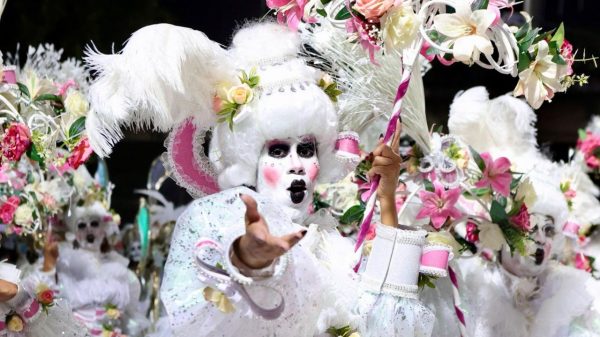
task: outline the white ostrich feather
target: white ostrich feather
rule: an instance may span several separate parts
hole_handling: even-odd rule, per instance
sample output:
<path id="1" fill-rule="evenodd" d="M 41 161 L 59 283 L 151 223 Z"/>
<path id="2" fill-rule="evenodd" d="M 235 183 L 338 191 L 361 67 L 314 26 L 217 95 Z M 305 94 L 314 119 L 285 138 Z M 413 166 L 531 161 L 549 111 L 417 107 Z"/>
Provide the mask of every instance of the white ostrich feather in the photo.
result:
<path id="1" fill-rule="evenodd" d="M 362 133 L 370 124 L 383 118 L 387 120 L 391 115 L 398 86 L 400 82 L 403 68 L 401 54 L 389 55 L 377 58 L 378 65 L 373 64 L 361 45 L 348 40 L 344 28 L 336 26 L 327 20 L 317 26 L 305 27 L 302 31 L 302 37 L 305 48 L 304 52 L 311 61 L 335 78 L 342 93 L 338 103 L 340 124 L 343 129 Z M 424 60 L 419 57 L 413 69 L 411 82 L 407 93 L 403 101 L 401 117 L 403 122 L 403 130 L 417 142 L 426 152 L 429 148 L 429 135 L 425 109 L 424 93 L 422 79 L 423 69 L 427 69 L 428 64 L 423 63 Z"/>
<path id="2" fill-rule="evenodd" d="M 150 210 L 152 219 L 152 222 L 157 222 L 160 224 L 165 224 L 172 221 L 176 221 L 177 219 L 183 212 L 186 209 L 187 205 L 175 208 L 173 203 L 169 201 L 159 192 L 154 190 L 142 189 L 137 189 L 133 192 L 140 194 L 145 195 L 156 200 L 160 204 L 155 204 L 150 206 Z"/>
<path id="3" fill-rule="evenodd" d="M 232 79 L 230 74 L 235 71 L 228 61 L 227 53 L 221 46 L 207 38 L 205 34 L 191 29 L 165 24 L 158 24 L 142 28 L 133 34 L 121 52 L 114 54 L 101 54 L 93 45 L 87 47 L 85 60 L 88 66 L 97 73 L 98 78 L 90 88 L 90 101 L 92 108 L 85 123 L 92 148 L 102 157 L 110 154 L 112 146 L 123 137 L 121 126 L 149 128 L 165 132 L 188 117 L 195 116 L 200 128 L 212 125 L 216 118 L 212 110 L 213 95 L 216 82 Z"/>

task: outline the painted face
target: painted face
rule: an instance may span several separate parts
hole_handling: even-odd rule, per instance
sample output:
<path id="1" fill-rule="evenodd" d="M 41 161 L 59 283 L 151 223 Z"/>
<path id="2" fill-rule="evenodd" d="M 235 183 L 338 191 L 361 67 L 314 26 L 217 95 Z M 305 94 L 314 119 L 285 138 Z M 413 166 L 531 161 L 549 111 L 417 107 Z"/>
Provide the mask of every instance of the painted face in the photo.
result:
<path id="1" fill-rule="evenodd" d="M 301 211 L 304 215 L 312 201 L 312 197 L 319 170 L 319 163 L 317 153 L 317 145 L 313 136 L 305 136 L 298 139 L 280 139 L 268 141 L 262 151 L 259 161 L 257 184 L 257 192 L 270 195 L 276 201 L 283 205 Z"/>
<path id="2" fill-rule="evenodd" d="M 77 223 L 76 239 L 80 246 L 81 247 L 87 250 L 94 251 L 99 251 L 102 243 L 106 235 L 105 231 L 102 225 L 100 217 L 95 216 L 88 216 L 80 219 Z"/>
<path id="3" fill-rule="evenodd" d="M 535 213 L 530 214 L 530 222 L 533 229 L 532 240 L 528 240 L 526 244 L 527 256 L 522 256 L 516 252 L 512 257 L 508 248 L 504 247 L 502 253 L 502 264 L 506 270 L 517 276 L 526 277 L 536 276 L 544 271 L 550 258 L 553 240 L 555 233 L 555 225 L 554 220 L 551 216 Z"/>

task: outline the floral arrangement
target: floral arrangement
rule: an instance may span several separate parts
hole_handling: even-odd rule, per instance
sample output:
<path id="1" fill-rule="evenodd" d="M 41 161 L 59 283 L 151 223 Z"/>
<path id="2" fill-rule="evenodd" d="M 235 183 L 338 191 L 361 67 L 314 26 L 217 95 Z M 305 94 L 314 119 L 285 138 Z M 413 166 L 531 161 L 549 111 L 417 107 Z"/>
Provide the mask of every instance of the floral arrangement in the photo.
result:
<path id="1" fill-rule="evenodd" d="M 517 96 L 524 95 L 529 104 L 537 109 L 546 100 L 551 100 L 556 92 L 563 92 L 574 84 L 585 85 L 589 76 L 574 74 L 572 66 L 575 61 L 596 61 L 595 57 L 577 60 L 574 48 L 565 38 L 565 31 L 562 23 L 558 29 L 547 31 L 532 27 L 530 18 L 527 13 L 523 13 L 526 22 L 520 27 L 510 27 L 502 20 L 501 11 L 510 10 L 512 15 L 515 1 L 509 0 L 300 0 L 266 0 L 267 6 L 275 12 L 280 23 L 284 23 L 294 30 L 313 24 L 328 21 L 335 25 L 344 27 L 349 38 L 362 46 L 369 54 L 372 62 L 377 63 L 377 57 L 397 57 L 412 49 L 420 53 L 430 61 L 436 58 L 444 65 L 460 62 L 470 65 L 475 64 L 520 78 L 513 94 Z"/>
<path id="2" fill-rule="evenodd" d="M 2 223 L 2 232 L 20 234 L 24 232 L 30 233 L 40 230 L 46 222 L 51 221 L 68 206 L 69 197 L 72 193 L 71 174 L 90 157 L 92 152 L 84 132 L 86 115 L 90 107 L 85 97 L 88 75 L 80 62 L 72 59 L 61 61 L 62 50 L 56 51 L 52 45 L 44 45 L 37 48 L 30 47 L 26 61 L 21 69 L 17 66 L 3 67 L 2 82 L 0 89 L 0 121 L 2 128 L 0 139 L 0 219 Z M 8 57 L 8 63 L 19 64 L 19 59 Z"/>
<path id="3" fill-rule="evenodd" d="M 343 327 L 338 328 L 334 327 L 331 327 L 326 331 L 330 336 L 335 337 L 360 337 L 360 334 L 349 326 L 348 325 Z"/>
<path id="4" fill-rule="evenodd" d="M 579 130 L 579 138 L 577 142 L 576 149 L 583 157 L 585 163 L 589 172 L 590 172 L 597 176 L 600 172 L 600 134 L 595 133 L 590 130 Z"/>
<path id="5" fill-rule="evenodd" d="M 234 118 L 238 115 L 239 111 L 243 105 L 250 103 L 254 98 L 254 88 L 260 83 L 260 77 L 256 75 L 256 69 L 252 69 L 249 73 L 243 70 L 238 78 L 240 83 L 236 85 L 232 85 L 228 83 L 224 83 L 218 86 L 213 102 L 213 108 L 219 117 L 218 122 L 227 122 L 230 129 L 233 129 Z"/>

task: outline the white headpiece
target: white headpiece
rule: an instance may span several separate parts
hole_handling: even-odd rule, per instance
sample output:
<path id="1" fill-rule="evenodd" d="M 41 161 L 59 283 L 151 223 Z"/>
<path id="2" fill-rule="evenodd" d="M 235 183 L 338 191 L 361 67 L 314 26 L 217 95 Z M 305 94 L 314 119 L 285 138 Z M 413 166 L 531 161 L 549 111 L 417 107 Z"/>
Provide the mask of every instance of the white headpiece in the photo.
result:
<path id="1" fill-rule="evenodd" d="M 91 103 L 94 110 L 90 113 L 86 125 L 92 147 L 101 155 L 109 154 L 111 146 L 122 137 L 120 125 L 139 126 L 153 125 L 155 129 L 163 131 L 173 130 L 167 142 L 167 159 L 174 179 L 195 196 L 213 193 L 222 188 L 244 185 L 255 186 L 258 159 L 265 142 L 270 139 L 297 137 L 310 134 L 316 138 L 321 169 L 320 180 L 325 183 L 344 174 L 334 152 L 337 138 L 337 116 L 335 108 L 328 95 L 317 85 L 321 74 L 298 57 L 300 43 L 298 35 L 274 23 L 260 23 L 243 28 L 235 35 L 230 50 L 225 50 L 201 33 L 190 29 L 163 24 L 145 27 L 134 33 L 121 53 L 113 55 L 103 55 L 88 49 L 87 62 L 101 74 L 91 88 Z M 258 84 L 251 89 L 250 100 L 238 106 L 230 131 L 229 123 L 217 123 L 218 116 L 213 107 L 217 91 L 241 85 L 239 78 L 243 70 L 247 74 L 255 73 L 259 79 Z M 204 154 L 205 131 L 210 127 L 213 131 L 208 159 Z"/>

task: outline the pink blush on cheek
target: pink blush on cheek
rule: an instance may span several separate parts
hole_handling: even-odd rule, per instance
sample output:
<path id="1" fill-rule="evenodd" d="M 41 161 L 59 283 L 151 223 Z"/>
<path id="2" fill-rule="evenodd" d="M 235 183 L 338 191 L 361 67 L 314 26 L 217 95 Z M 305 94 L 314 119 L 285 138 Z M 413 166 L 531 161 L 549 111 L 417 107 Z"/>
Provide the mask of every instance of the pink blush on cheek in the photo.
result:
<path id="1" fill-rule="evenodd" d="M 308 169 L 308 176 L 311 181 L 315 181 L 318 175 L 320 169 L 319 165 L 315 163 Z"/>
<path id="2" fill-rule="evenodd" d="M 268 185 L 271 187 L 276 187 L 279 181 L 280 177 L 280 173 L 276 168 L 270 167 L 265 167 L 263 170 L 263 177 Z"/>

